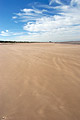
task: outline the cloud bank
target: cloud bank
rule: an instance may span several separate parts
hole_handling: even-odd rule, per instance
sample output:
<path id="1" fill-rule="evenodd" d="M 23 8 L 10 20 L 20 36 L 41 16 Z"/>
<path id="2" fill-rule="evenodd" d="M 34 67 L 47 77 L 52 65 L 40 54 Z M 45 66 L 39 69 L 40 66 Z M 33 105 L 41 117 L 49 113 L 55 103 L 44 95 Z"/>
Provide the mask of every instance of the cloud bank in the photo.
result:
<path id="1" fill-rule="evenodd" d="M 16 15 L 12 17 L 13 21 L 15 19 L 16 21 L 24 23 L 23 24 L 23 31 L 27 32 L 26 33 L 25 35 L 20 35 L 15 38 L 21 40 L 39 41 L 50 41 L 48 40 L 55 41 L 61 41 L 76 40 L 80 40 L 80 0 L 71 0 L 68 4 L 66 0 L 65 4 L 63 0 L 50 0 L 48 5 L 40 4 L 36 3 L 35 5 L 30 8 L 25 8 L 21 10 L 19 11 L 21 12 L 14 14 Z M 6 32 L 2 31 L 0 35 L 7 36 L 9 35 L 7 30 Z"/>

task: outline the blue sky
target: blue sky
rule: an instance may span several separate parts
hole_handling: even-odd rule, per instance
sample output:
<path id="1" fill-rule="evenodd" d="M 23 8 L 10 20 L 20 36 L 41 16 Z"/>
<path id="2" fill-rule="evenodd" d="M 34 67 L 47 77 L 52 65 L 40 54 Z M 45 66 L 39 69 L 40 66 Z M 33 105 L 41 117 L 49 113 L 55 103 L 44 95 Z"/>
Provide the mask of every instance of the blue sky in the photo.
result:
<path id="1" fill-rule="evenodd" d="M 80 40 L 80 0 L 0 0 L 0 40 L 8 40 L 27 41 L 41 41 L 45 42 L 50 40 L 53 41 L 63 41 Z"/>

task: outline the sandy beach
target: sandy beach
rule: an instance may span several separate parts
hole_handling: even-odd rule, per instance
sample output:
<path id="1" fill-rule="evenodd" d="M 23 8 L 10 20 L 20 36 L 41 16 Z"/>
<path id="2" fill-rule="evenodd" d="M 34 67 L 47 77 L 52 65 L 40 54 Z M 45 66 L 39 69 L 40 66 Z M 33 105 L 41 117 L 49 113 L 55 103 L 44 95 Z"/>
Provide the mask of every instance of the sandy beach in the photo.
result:
<path id="1" fill-rule="evenodd" d="M 13 44 L 0 44 L 0 120 L 80 120 L 80 68 L 80 45 L 68 44 L 43 43 L 22 43 L 20 44 L 17 43 Z"/>

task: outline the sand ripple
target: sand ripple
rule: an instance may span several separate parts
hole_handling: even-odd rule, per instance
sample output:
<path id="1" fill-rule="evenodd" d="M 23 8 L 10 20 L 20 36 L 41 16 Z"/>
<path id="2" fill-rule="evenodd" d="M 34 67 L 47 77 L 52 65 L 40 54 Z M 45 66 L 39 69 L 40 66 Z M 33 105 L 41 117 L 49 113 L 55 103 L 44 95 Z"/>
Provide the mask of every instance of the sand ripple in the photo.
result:
<path id="1" fill-rule="evenodd" d="M 79 93 L 80 89 L 80 46 L 78 45 L 61 44 L 45 43 L 41 44 L 39 43 L 35 43 L 33 44 L 26 44 L 0 45 L 0 120 L 79 120 L 80 118 L 80 97 Z"/>

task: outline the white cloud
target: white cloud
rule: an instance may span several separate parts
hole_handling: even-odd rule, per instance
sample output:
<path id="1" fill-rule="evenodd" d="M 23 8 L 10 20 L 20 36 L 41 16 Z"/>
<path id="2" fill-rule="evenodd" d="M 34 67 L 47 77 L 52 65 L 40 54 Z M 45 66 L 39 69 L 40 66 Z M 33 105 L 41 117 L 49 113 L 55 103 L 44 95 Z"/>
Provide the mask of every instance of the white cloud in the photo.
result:
<path id="1" fill-rule="evenodd" d="M 59 0 L 51 0 L 49 4 L 50 5 L 38 5 L 38 7 L 42 9 L 37 9 L 34 7 L 30 9 L 24 8 L 26 9 L 21 10 L 20 12 L 16 14 L 19 19 L 22 22 L 26 22 L 26 23 L 23 27 L 23 28 L 26 32 L 27 35 L 21 35 L 16 37 L 17 41 L 18 39 L 21 40 L 38 41 L 46 41 L 53 40 L 51 41 L 70 40 L 79 40 L 80 38 L 80 7 L 80 1 L 78 0 L 71 0 L 70 4 L 68 5 L 65 4 L 65 5 Z M 56 6 L 54 6 L 54 2 L 58 3 L 58 5 Z M 54 14 L 55 12 L 53 11 L 56 11 L 56 14 Z"/>
<path id="2" fill-rule="evenodd" d="M 75 6 L 76 5 L 80 7 L 80 0 L 71 0 L 71 6 Z"/>
<path id="3" fill-rule="evenodd" d="M 78 16 L 79 13 L 77 9 L 76 12 L 72 9 L 71 8 L 71 12 L 67 11 L 65 13 L 61 13 L 61 16 L 57 15 L 56 15 L 49 17 L 43 17 L 39 19 L 36 20 L 36 22 L 31 22 L 33 23 L 29 22 L 22 28 L 25 30 L 30 31 L 37 32 L 46 31 L 44 32 L 48 31 L 49 31 L 49 32 L 59 28 L 64 28 L 62 27 L 66 28 L 66 27 L 70 28 L 70 26 L 74 26 L 73 27 L 76 25 L 80 24 L 80 16 Z M 74 15 L 75 12 L 75 17 Z"/>
<path id="4" fill-rule="evenodd" d="M 29 13 L 33 13 L 42 14 L 43 11 L 41 11 L 37 9 L 33 8 L 34 9 L 26 9 L 26 8 L 22 10 L 21 11 L 28 14 Z"/>
<path id="5" fill-rule="evenodd" d="M 11 32 L 8 30 L 4 30 L 6 31 L 1 31 L 0 36 L 7 36 L 5 37 L 10 36 L 14 36 L 23 35 L 25 33 L 21 32 Z"/>
<path id="6" fill-rule="evenodd" d="M 9 31 L 7 30 L 3 31 L 1 31 L 0 35 L 3 36 L 10 36 Z"/>
<path id="7" fill-rule="evenodd" d="M 24 36 L 25 35 L 21 36 L 16 37 L 16 40 L 29 41 L 41 41 L 45 42 L 50 40 L 53 41 L 67 41 L 71 40 L 69 41 L 74 40 L 80 40 L 80 30 L 79 32 L 80 27 L 75 26 L 74 29 L 72 26 L 69 30 L 69 28 L 61 28 L 55 29 L 51 32 L 43 32 L 39 33 L 35 32 L 29 32 L 29 34 Z"/>
<path id="8" fill-rule="evenodd" d="M 7 33 L 10 31 L 6 30 Z"/>
<path id="9" fill-rule="evenodd" d="M 59 0 L 50 0 L 49 6 L 50 5 L 54 4 L 52 3 L 57 3 L 62 5 L 63 3 Z"/>
<path id="10" fill-rule="evenodd" d="M 40 5 L 36 5 L 40 8 L 50 9 L 54 9 L 54 7 L 49 5 L 43 4 L 38 4 Z"/>
<path id="11" fill-rule="evenodd" d="M 12 19 L 17 19 L 17 16 L 13 16 Z"/>
<path id="12" fill-rule="evenodd" d="M 26 8 L 21 10 L 21 12 L 17 13 L 16 12 L 16 16 L 20 22 L 26 22 L 36 20 L 43 17 L 44 16 L 49 16 L 49 14 L 45 14 L 50 12 L 46 9 L 41 9 L 43 10 L 36 9 L 34 6 L 32 9 L 28 9 Z"/>

